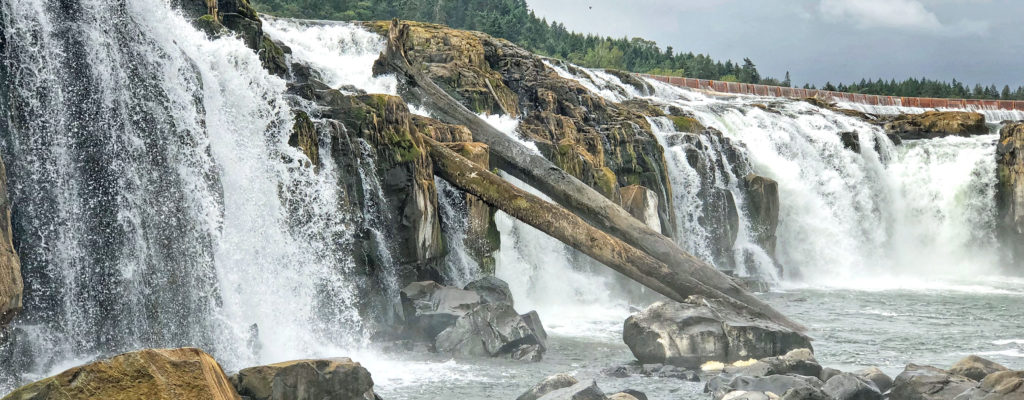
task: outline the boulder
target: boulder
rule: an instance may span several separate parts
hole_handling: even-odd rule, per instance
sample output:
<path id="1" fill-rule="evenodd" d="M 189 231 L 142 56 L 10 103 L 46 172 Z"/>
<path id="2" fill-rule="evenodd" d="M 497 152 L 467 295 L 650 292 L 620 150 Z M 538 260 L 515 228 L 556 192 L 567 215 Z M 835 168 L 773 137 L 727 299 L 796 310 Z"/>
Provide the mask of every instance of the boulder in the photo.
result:
<path id="1" fill-rule="evenodd" d="M 726 394 L 722 397 L 722 400 L 778 400 L 779 396 L 773 393 L 756 391 L 734 391 Z"/>
<path id="2" fill-rule="evenodd" d="M 989 360 L 974 355 L 970 355 L 954 364 L 949 370 L 950 373 L 963 376 L 973 380 L 980 381 L 990 374 L 1002 371 L 1006 371 L 1009 369 L 1004 366 Z"/>
<path id="3" fill-rule="evenodd" d="M 903 139 L 926 139 L 949 136 L 971 136 L 988 134 L 989 130 L 985 122 L 984 116 L 978 113 L 954 111 L 929 111 L 919 114 L 902 114 L 885 124 L 884 128 L 887 134 L 897 134 Z"/>
<path id="4" fill-rule="evenodd" d="M 607 398 L 603 391 L 599 388 L 594 380 L 587 380 L 576 384 L 572 386 L 552 391 L 542 396 L 537 400 L 606 400 Z"/>
<path id="5" fill-rule="evenodd" d="M 935 367 L 909 364 L 902 373 L 896 377 L 889 396 L 889 400 L 950 400 L 970 389 L 974 388 L 977 382 L 965 377 L 953 374 Z"/>
<path id="6" fill-rule="evenodd" d="M 546 341 L 535 331 L 531 325 L 508 304 L 484 304 L 478 306 L 457 320 L 453 325 L 436 336 L 435 345 L 438 352 L 457 356 L 472 356 L 495 357 L 508 355 L 515 359 L 528 359 L 539 362 L 546 349 Z"/>
<path id="7" fill-rule="evenodd" d="M 833 377 L 843 373 L 842 371 L 835 369 L 826 367 L 821 369 L 822 371 L 819 377 L 823 382 L 826 382 Z"/>
<path id="8" fill-rule="evenodd" d="M 880 392 L 884 393 L 891 389 L 894 383 L 892 378 L 876 367 L 865 369 L 855 372 L 855 374 L 873 382 Z"/>
<path id="9" fill-rule="evenodd" d="M 651 190 L 639 185 L 631 185 L 620 189 L 620 194 L 622 201 L 623 208 L 633 216 L 650 227 L 657 232 L 662 232 L 661 223 L 658 214 L 658 208 L 659 200 L 656 193 Z"/>
<path id="10" fill-rule="evenodd" d="M 236 400 L 240 399 L 220 366 L 211 356 L 196 348 L 154 350 L 148 349 L 121 355 L 70 369 L 59 374 L 24 386 L 7 395 L 4 400 L 53 400 L 102 399 L 111 400 L 126 399 L 176 400 L 184 399 Z"/>
<path id="11" fill-rule="evenodd" d="M 780 397 L 780 400 L 835 400 L 818 388 L 802 386 L 799 387 L 795 387 L 788 390 Z"/>
<path id="12" fill-rule="evenodd" d="M 253 400 L 318 400 L 325 399 L 348 400 L 374 400 L 373 383 L 369 372 L 358 363 L 348 358 L 334 358 L 330 359 L 306 360 L 292 361 L 243 369 L 232 379 L 236 386 L 238 393 Z"/>
<path id="13" fill-rule="evenodd" d="M 1024 371 L 999 371 L 988 375 L 983 379 L 977 387 L 966 392 L 957 397 L 956 400 L 1019 400 L 1024 399 Z"/>
<path id="14" fill-rule="evenodd" d="M 453 326 L 459 318 L 465 315 L 483 302 L 476 292 L 443 286 L 433 281 L 414 282 L 401 290 L 401 299 L 406 319 L 406 334 L 412 339 L 431 342 L 441 332 Z"/>
<path id="15" fill-rule="evenodd" d="M 642 392 L 635 390 L 631 389 L 627 389 L 620 392 L 620 394 L 624 394 L 632 396 L 637 400 L 648 400 L 648 398 L 646 394 Z"/>
<path id="16" fill-rule="evenodd" d="M 727 374 L 749 376 L 756 377 L 760 377 L 778 374 L 773 365 L 761 360 L 750 362 L 745 362 L 741 361 L 724 367 L 723 372 Z"/>
<path id="17" fill-rule="evenodd" d="M 623 339 L 639 362 L 669 364 L 696 370 L 707 361 L 728 362 L 781 355 L 795 349 L 812 347 L 807 337 L 776 324 L 755 318 L 717 301 L 711 301 L 693 295 L 685 303 L 671 302 L 657 302 L 641 312 L 631 316 L 624 322 Z"/>
<path id="18" fill-rule="evenodd" d="M 518 400 L 537 400 L 542 396 L 556 390 L 570 387 L 575 385 L 580 382 L 571 375 L 562 373 L 550 376 L 534 386 L 515 399 Z"/>
<path id="19" fill-rule="evenodd" d="M 808 349 L 797 349 L 789 352 L 782 356 L 765 358 L 760 361 L 771 366 L 771 370 L 776 374 L 794 374 L 815 377 L 820 377 L 822 374 L 822 368 L 815 358 L 812 352 Z"/>
<path id="20" fill-rule="evenodd" d="M 7 325 L 22 308 L 24 290 L 19 257 L 14 247 L 11 220 L 11 202 L 8 194 L 6 172 L 2 159 L 0 159 L 0 329 Z"/>
<path id="21" fill-rule="evenodd" d="M 820 397 L 829 399 L 821 390 L 823 383 L 815 377 L 809 377 L 789 374 L 791 375 L 775 375 L 760 377 L 720 375 L 710 379 L 704 389 L 705 393 L 711 393 L 714 400 L 722 400 L 729 392 L 741 391 L 763 392 L 777 394 L 784 394 L 794 389 L 798 389 L 800 396 L 795 398 L 813 398 Z"/>
<path id="22" fill-rule="evenodd" d="M 778 183 L 772 179 L 751 173 L 744 177 L 748 202 L 747 207 L 751 230 L 756 244 L 763 249 L 774 259 L 777 239 L 777 231 L 779 223 L 780 204 Z"/>
<path id="23" fill-rule="evenodd" d="M 617 393 L 607 396 L 607 400 L 639 400 L 638 398 L 630 394 L 623 392 L 619 392 L 621 393 Z"/>
<path id="24" fill-rule="evenodd" d="M 997 235 L 1003 251 L 1004 264 L 1012 267 L 1012 272 L 1020 273 L 1024 264 L 1024 123 L 1015 123 L 1003 127 L 1000 131 L 1000 137 L 997 147 L 997 192 L 996 196 L 997 212 Z"/>
<path id="25" fill-rule="evenodd" d="M 842 373 L 831 378 L 822 386 L 822 390 L 831 397 L 836 400 L 882 400 L 882 394 L 879 389 L 872 381 L 854 374 L 848 373 Z"/>
<path id="26" fill-rule="evenodd" d="M 468 291 L 475 291 L 479 296 L 483 303 L 488 304 L 506 304 L 510 306 L 514 306 L 514 301 L 509 287 L 507 283 L 493 276 L 488 276 L 466 285 L 464 289 Z"/>

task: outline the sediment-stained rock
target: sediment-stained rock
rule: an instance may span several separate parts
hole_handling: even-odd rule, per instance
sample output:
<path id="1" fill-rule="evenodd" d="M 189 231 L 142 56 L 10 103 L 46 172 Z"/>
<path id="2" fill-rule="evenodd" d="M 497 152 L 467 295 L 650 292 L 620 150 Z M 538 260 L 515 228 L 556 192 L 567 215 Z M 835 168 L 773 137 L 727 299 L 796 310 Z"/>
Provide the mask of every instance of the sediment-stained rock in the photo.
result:
<path id="1" fill-rule="evenodd" d="M 986 125 L 984 115 L 977 113 L 953 111 L 929 111 L 919 114 L 901 114 L 885 124 L 884 128 L 887 134 L 896 134 L 902 139 L 925 139 L 949 136 L 971 136 L 988 134 L 989 130 Z"/>

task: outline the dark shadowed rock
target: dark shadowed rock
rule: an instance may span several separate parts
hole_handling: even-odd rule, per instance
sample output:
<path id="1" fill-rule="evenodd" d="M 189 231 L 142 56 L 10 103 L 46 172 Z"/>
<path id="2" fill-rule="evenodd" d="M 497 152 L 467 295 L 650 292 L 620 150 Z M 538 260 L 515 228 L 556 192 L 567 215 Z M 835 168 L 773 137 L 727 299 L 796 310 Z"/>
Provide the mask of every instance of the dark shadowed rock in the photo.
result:
<path id="1" fill-rule="evenodd" d="M 481 299 L 477 292 L 442 286 L 434 281 L 414 282 L 401 290 L 401 298 L 406 319 L 407 334 L 413 339 L 432 341 L 441 332 L 455 324 L 458 319 L 466 314 L 482 303 Z"/>
<path id="2" fill-rule="evenodd" d="M 1003 127 L 1000 131 L 1000 137 L 997 147 L 997 187 L 996 202 L 998 215 L 996 231 L 1003 252 L 1004 264 L 1010 267 L 1012 273 L 1020 273 L 1024 264 L 1024 123 L 1015 123 Z"/>
<path id="3" fill-rule="evenodd" d="M 802 396 L 816 395 L 820 394 L 827 398 L 820 389 L 823 384 L 818 378 L 795 375 L 774 375 L 762 377 L 736 376 L 720 375 L 710 379 L 706 385 L 704 391 L 712 394 L 713 400 L 721 400 L 726 394 L 736 391 L 769 392 L 777 395 L 780 393 L 784 394 L 793 389 L 801 389 Z"/>
<path id="4" fill-rule="evenodd" d="M 822 369 L 821 373 L 819 377 L 823 382 L 827 382 L 830 379 L 835 376 L 843 373 L 842 371 L 835 369 L 826 367 Z"/>
<path id="5" fill-rule="evenodd" d="M 466 285 L 465 290 L 473 291 L 477 293 L 484 303 L 495 304 L 506 304 L 510 306 L 514 306 L 514 301 L 511 292 L 507 283 L 493 276 L 488 276 Z"/>
<path id="6" fill-rule="evenodd" d="M 861 149 L 860 144 L 859 137 L 859 133 L 855 131 L 840 132 L 840 138 L 842 143 L 844 147 L 854 152 L 859 153 Z"/>
<path id="7" fill-rule="evenodd" d="M 896 377 L 889 398 L 893 400 L 950 400 L 970 389 L 978 383 L 966 377 L 952 374 L 947 371 L 929 366 L 921 366 L 910 363 L 901 374 Z"/>
<path id="8" fill-rule="evenodd" d="M 325 399 L 348 400 L 374 400 L 373 383 L 369 372 L 358 363 L 346 358 L 292 361 L 243 369 L 231 379 L 235 382 L 238 393 L 253 400 L 318 400 Z"/>
<path id="9" fill-rule="evenodd" d="M 572 386 L 552 391 L 537 400 L 606 400 L 607 398 L 601 389 L 599 388 L 594 380 L 587 380 L 576 384 Z"/>
<path id="10" fill-rule="evenodd" d="M 660 363 L 695 369 L 709 361 L 731 362 L 753 358 L 776 356 L 798 348 L 810 348 L 810 343 L 806 337 L 773 323 L 756 319 L 722 304 L 694 296 L 685 303 L 671 302 L 657 302 L 641 312 L 630 316 L 625 322 L 623 338 L 636 358 L 643 363 Z"/>
<path id="11" fill-rule="evenodd" d="M 822 386 L 822 390 L 836 400 L 881 400 L 883 395 L 873 382 L 865 378 L 849 373 L 842 373 L 831 378 Z"/>
<path id="12" fill-rule="evenodd" d="M 509 355 L 517 359 L 526 358 L 538 362 L 545 351 L 545 342 L 524 319 L 509 304 L 484 304 L 476 307 L 471 311 L 458 319 L 454 325 L 437 335 L 435 345 L 438 352 L 460 356 L 476 356 L 493 357 Z"/>
<path id="13" fill-rule="evenodd" d="M 967 391 L 956 398 L 956 400 L 1020 400 L 1024 399 L 1024 371 L 1001 371 L 990 374 L 984 378 L 976 388 Z"/>
<path id="14" fill-rule="evenodd" d="M 515 399 L 518 400 L 537 400 L 542 396 L 556 390 L 570 387 L 580 382 L 577 379 L 570 375 L 562 373 L 551 376 L 538 383 Z"/>
<path id="15" fill-rule="evenodd" d="M 954 364 L 949 370 L 950 373 L 967 377 L 973 380 L 980 381 L 990 374 L 1002 371 L 1006 371 L 1009 369 L 1004 366 L 989 360 L 974 355 L 970 355 Z"/>
<path id="16" fill-rule="evenodd" d="M 856 375 L 867 379 L 873 382 L 880 392 L 885 393 L 893 387 L 893 379 L 878 368 L 873 367 L 871 368 L 865 369 L 855 372 Z"/>

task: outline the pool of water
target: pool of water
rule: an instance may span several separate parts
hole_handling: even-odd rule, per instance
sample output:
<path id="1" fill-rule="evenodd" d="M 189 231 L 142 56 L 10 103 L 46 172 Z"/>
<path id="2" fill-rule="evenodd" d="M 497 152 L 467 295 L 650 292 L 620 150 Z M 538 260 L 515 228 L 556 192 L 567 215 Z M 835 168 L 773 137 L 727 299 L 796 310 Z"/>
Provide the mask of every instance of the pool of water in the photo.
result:
<path id="1" fill-rule="evenodd" d="M 877 366 L 895 377 L 907 363 L 927 364 L 945 368 L 969 354 L 978 354 L 1014 369 L 1024 369 L 1024 279 L 992 279 L 953 285 L 933 284 L 928 287 L 894 287 L 882 290 L 792 288 L 760 295 L 784 313 L 808 326 L 818 360 L 825 366 L 846 370 Z M 442 394 L 462 399 L 513 399 L 543 378 L 566 371 L 580 378 L 594 378 L 605 392 L 610 394 L 629 388 L 643 391 L 652 399 L 707 399 L 702 392 L 703 384 L 672 379 L 639 377 L 615 378 L 602 375 L 600 370 L 633 361 L 632 355 L 621 339 L 622 323 L 629 314 L 628 309 L 606 311 L 604 319 L 586 318 L 577 323 L 570 321 L 545 321 L 550 336 L 548 352 L 542 362 L 534 363 L 492 359 L 453 359 L 423 352 L 413 352 L 370 357 L 360 360 L 372 373 L 379 393 L 386 399 L 433 399 Z"/>

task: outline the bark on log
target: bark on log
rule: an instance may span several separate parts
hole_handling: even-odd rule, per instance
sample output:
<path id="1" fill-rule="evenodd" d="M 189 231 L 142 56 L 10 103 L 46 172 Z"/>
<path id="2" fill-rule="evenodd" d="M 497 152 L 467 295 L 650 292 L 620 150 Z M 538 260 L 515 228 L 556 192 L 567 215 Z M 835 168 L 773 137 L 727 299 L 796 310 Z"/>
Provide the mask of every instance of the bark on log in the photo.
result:
<path id="1" fill-rule="evenodd" d="M 394 20 L 388 32 L 386 51 L 374 65 L 375 74 L 393 73 L 397 76 L 404 97 L 428 108 L 436 118 L 446 122 L 465 126 L 472 131 L 474 140 L 487 144 L 491 148 L 492 165 L 533 186 L 579 217 L 629 245 L 644 252 L 662 263 L 676 276 L 684 277 L 696 283 L 692 285 L 671 286 L 682 283 L 679 278 L 663 282 L 672 287 L 671 292 L 686 296 L 696 294 L 738 303 L 755 313 L 798 332 L 803 332 L 805 328 L 758 299 L 712 266 L 682 250 L 675 242 L 637 220 L 618 205 L 552 163 L 496 129 L 454 99 L 419 70 L 410 64 L 404 50 L 410 27 Z"/>

